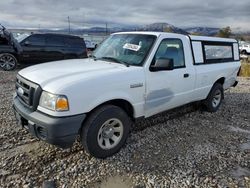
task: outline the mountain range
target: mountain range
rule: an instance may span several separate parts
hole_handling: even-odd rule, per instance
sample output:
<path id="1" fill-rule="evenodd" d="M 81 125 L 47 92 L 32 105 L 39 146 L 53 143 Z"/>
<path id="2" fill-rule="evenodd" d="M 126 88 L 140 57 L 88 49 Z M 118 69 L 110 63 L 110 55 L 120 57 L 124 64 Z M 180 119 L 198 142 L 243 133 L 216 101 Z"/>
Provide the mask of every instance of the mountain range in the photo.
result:
<path id="1" fill-rule="evenodd" d="M 141 26 L 132 26 L 114 27 L 109 28 L 101 27 L 93 27 L 86 29 L 72 29 L 71 27 L 70 33 L 73 34 L 81 34 L 86 33 L 90 34 L 91 33 L 95 34 L 100 33 L 104 34 L 107 33 L 121 32 L 128 31 L 161 31 L 177 33 L 184 34 L 188 34 L 188 32 L 180 28 L 176 27 L 173 25 L 166 23 L 152 23 L 154 24 L 150 24 Z M 61 29 L 53 30 L 47 29 L 38 30 L 41 32 L 61 32 L 66 33 L 70 31 L 67 29 Z"/>
<path id="2" fill-rule="evenodd" d="M 180 28 L 168 23 L 154 23 L 150 24 L 141 26 L 131 26 L 111 27 L 107 28 L 103 27 L 93 27 L 85 29 L 73 28 L 70 29 L 70 33 L 73 34 L 77 35 L 88 34 L 99 34 L 97 35 L 112 33 L 116 32 L 133 31 L 160 31 L 177 33 L 184 34 L 195 34 L 209 36 L 213 36 L 217 34 L 220 29 L 221 28 L 205 27 L 196 27 Z M 44 32 L 51 32 L 64 33 L 68 33 L 69 29 L 64 28 L 66 29 L 40 29 L 35 31 Z M 234 32 L 234 34 L 239 34 L 236 32 Z"/>
<path id="3" fill-rule="evenodd" d="M 189 27 L 191 28 L 186 28 L 185 31 L 191 34 L 199 34 L 209 36 L 213 36 L 215 35 L 219 32 L 220 28 L 204 27 Z"/>
<path id="4" fill-rule="evenodd" d="M 174 25 L 166 23 L 155 23 L 147 25 L 146 25 L 139 28 L 139 30 L 146 31 L 161 31 L 170 32 L 184 34 L 188 34 L 188 32 L 180 28 L 174 26 Z"/>

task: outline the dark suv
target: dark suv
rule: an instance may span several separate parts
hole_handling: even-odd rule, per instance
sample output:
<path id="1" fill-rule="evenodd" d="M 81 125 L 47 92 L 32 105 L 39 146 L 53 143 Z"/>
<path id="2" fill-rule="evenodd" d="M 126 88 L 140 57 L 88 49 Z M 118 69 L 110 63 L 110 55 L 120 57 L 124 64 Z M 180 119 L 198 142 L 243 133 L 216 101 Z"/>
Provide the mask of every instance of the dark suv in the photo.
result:
<path id="1" fill-rule="evenodd" d="M 75 36 L 60 34 L 35 34 L 23 36 L 16 40 L 11 33 L 5 30 L 0 38 L 0 67 L 5 70 L 14 70 L 18 63 L 39 63 L 52 61 L 66 59 L 83 58 L 87 58 L 87 51 L 85 43 L 83 39 L 79 37 Z"/>

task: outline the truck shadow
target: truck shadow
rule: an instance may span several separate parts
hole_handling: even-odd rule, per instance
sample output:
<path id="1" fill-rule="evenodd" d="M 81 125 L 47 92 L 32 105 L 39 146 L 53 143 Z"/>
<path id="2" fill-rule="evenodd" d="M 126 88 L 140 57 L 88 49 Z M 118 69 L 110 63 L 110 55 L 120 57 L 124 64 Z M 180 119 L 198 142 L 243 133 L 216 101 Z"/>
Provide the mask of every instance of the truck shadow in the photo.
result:
<path id="1" fill-rule="evenodd" d="M 188 104 L 176 108 L 169 110 L 165 111 L 156 115 L 154 115 L 146 119 L 140 119 L 135 122 L 132 127 L 132 131 L 141 131 L 149 127 L 159 124 L 164 123 L 167 121 L 184 116 L 193 112 L 197 111 L 201 113 L 204 111 L 204 107 L 202 106 L 201 102 L 196 102 Z"/>

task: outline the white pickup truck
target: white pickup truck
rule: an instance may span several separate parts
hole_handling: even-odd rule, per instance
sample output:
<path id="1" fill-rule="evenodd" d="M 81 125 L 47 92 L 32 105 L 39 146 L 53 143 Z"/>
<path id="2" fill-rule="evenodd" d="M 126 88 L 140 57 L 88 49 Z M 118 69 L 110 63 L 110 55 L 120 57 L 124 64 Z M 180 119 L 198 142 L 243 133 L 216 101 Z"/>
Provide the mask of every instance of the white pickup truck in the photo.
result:
<path id="1" fill-rule="evenodd" d="M 238 44 L 236 40 L 210 37 L 192 36 L 178 34 L 155 32 L 126 32 L 113 34 L 100 45 L 93 54 L 91 58 L 59 61 L 32 66 L 19 71 L 16 80 L 16 92 L 13 99 L 13 105 L 18 124 L 27 129 L 32 134 L 40 139 L 63 148 L 70 147 L 79 134 L 81 141 L 86 151 L 95 157 L 103 158 L 113 155 L 124 145 L 129 134 L 131 123 L 138 118 L 146 118 L 158 113 L 195 101 L 202 101 L 209 112 L 216 112 L 223 98 L 224 90 L 237 85 L 237 73 L 240 67 Z"/>
<path id="2" fill-rule="evenodd" d="M 239 50 L 240 48 L 240 53 L 243 54 L 248 55 L 246 54 L 250 54 L 250 44 L 245 43 L 241 45 L 240 44 Z"/>

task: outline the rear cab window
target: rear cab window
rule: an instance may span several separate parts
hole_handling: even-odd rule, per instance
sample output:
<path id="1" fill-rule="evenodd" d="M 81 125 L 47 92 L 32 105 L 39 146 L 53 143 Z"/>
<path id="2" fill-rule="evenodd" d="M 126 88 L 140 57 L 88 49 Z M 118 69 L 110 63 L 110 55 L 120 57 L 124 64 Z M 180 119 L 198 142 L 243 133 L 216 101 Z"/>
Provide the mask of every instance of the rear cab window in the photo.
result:
<path id="1" fill-rule="evenodd" d="M 224 41 L 203 41 L 191 40 L 192 48 L 193 48 L 194 58 L 195 62 L 193 63 L 196 65 L 208 64 L 215 63 L 223 63 L 237 61 L 239 60 L 239 46 L 237 42 Z"/>
<path id="2" fill-rule="evenodd" d="M 224 62 L 233 61 L 233 47 L 232 43 L 216 42 L 202 42 L 203 48 L 203 54 L 205 62 L 206 63 Z"/>

